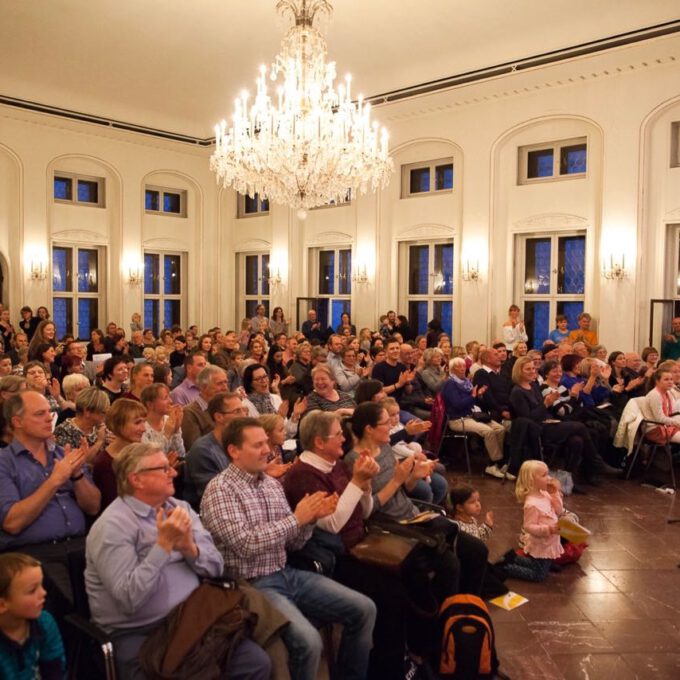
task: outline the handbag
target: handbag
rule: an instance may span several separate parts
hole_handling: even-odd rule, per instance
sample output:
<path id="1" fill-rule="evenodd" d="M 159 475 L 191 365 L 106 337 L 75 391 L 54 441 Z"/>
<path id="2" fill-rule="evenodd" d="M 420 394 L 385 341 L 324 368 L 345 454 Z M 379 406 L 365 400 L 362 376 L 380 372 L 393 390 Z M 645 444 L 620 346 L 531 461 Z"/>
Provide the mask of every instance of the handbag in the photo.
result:
<path id="1" fill-rule="evenodd" d="M 481 423 L 490 423 L 492 418 L 490 414 L 482 411 L 474 411 L 465 417 L 470 417 L 475 421 Z"/>
<path id="2" fill-rule="evenodd" d="M 395 572 L 399 571 L 403 562 L 420 542 L 417 538 L 396 535 L 384 530 L 369 527 L 369 531 L 361 541 L 349 549 L 349 554 L 360 562 Z"/>

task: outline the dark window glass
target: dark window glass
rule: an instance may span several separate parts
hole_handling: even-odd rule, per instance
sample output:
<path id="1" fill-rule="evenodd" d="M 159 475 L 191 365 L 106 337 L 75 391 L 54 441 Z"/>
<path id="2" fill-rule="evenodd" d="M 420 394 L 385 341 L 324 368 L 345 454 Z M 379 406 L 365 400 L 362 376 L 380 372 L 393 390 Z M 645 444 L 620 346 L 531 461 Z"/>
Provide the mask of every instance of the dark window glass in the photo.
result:
<path id="1" fill-rule="evenodd" d="M 320 323 L 322 328 L 326 327 L 330 322 L 331 320 L 329 316 L 330 312 L 330 298 L 319 298 L 316 304 L 317 318 Z"/>
<path id="2" fill-rule="evenodd" d="M 577 174 L 586 172 L 587 158 L 587 146 L 585 143 L 576 145 L 562 147 L 560 153 L 560 174 Z"/>
<path id="3" fill-rule="evenodd" d="M 559 237 L 558 254 L 558 273 L 557 294 L 583 294 L 585 285 L 585 236 Z"/>
<path id="4" fill-rule="evenodd" d="M 351 250 L 347 249 L 345 250 L 340 250 L 338 254 L 339 256 L 338 271 L 339 277 L 338 294 L 342 295 L 344 294 L 351 295 Z M 336 328 L 335 324 L 333 324 L 333 328 Z"/>
<path id="5" fill-rule="evenodd" d="M 265 213 L 269 211 L 269 200 L 267 199 L 263 199 L 260 203 L 260 212 L 261 212 Z"/>
<path id="6" fill-rule="evenodd" d="M 159 284 L 160 278 L 160 259 L 159 255 L 153 254 L 144 254 L 144 293 L 148 295 L 155 294 L 159 294 L 160 290 Z"/>
<path id="7" fill-rule="evenodd" d="M 331 327 L 335 329 L 341 324 L 341 318 L 343 313 L 350 314 L 351 319 L 351 304 L 349 300 L 342 300 L 336 299 L 332 301 L 331 312 Z"/>
<path id="8" fill-rule="evenodd" d="M 251 255 L 245 257 L 245 295 L 259 295 L 258 286 L 259 276 L 258 255 Z"/>
<path id="9" fill-rule="evenodd" d="M 69 292 L 73 290 L 72 286 L 73 252 L 71 248 L 53 247 L 52 254 L 53 286 L 53 291 L 58 292 Z"/>
<path id="10" fill-rule="evenodd" d="M 430 190 L 430 167 L 418 168 L 410 170 L 410 192 L 411 194 L 431 191 Z"/>
<path id="11" fill-rule="evenodd" d="M 332 295 L 335 291 L 335 251 L 321 251 L 319 254 L 319 279 L 318 286 L 319 294 L 324 295 Z"/>
<path id="12" fill-rule="evenodd" d="M 73 332 L 73 310 L 72 306 L 73 302 L 71 298 L 61 298 L 55 297 L 53 300 L 53 311 L 52 320 L 55 322 L 57 338 L 62 338 L 65 334 Z"/>
<path id="13" fill-rule="evenodd" d="M 562 314 L 567 317 L 569 329 L 576 329 L 578 326 L 578 315 L 584 311 L 584 305 L 583 301 L 558 301 L 556 309 L 557 309 L 557 314 Z"/>
<path id="14" fill-rule="evenodd" d="M 169 328 L 175 325 L 181 325 L 181 321 L 180 310 L 181 304 L 179 300 L 164 300 L 164 309 L 163 328 Z"/>
<path id="15" fill-rule="evenodd" d="M 145 209 L 148 211 L 160 211 L 160 192 L 153 190 L 146 190 L 145 195 Z"/>
<path id="16" fill-rule="evenodd" d="M 546 301 L 527 301 L 524 305 L 524 320 L 530 347 L 540 349 L 549 335 L 551 322 L 550 317 L 550 303 Z"/>
<path id="17" fill-rule="evenodd" d="M 271 275 L 269 266 L 269 262 L 270 258 L 269 255 L 262 255 L 262 268 L 261 295 L 269 295 L 270 289 L 269 278 Z"/>
<path id="18" fill-rule="evenodd" d="M 245 214 L 254 214 L 258 212 L 259 200 L 256 193 L 253 198 L 247 195 L 244 197 L 245 201 L 244 206 Z"/>
<path id="19" fill-rule="evenodd" d="M 429 282 L 429 246 L 425 245 L 415 245 L 409 247 L 409 295 L 427 294 Z"/>
<path id="20" fill-rule="evenodd" d="M 436 190 L 449 190 L 453 188 L 453 164 L 441 165 L 435 167 L 435 186 Z"/>
<path id="21" fill-rule="evenodd" d="M 550 292 L 550 273 L 551 251 L 551 240 L 548 238 L 534 238 L 527 239 L 525 249 L 525 294 L 546 294 Z"/>
<path id="22" fill-rule="evenodd" d="M 181 198 L 180 194 L 174 193 L 170 193 L 164 192 L 163 197 L 163 211 L 168 213 L 179 214 L 181 213 Z"/>
<path id="23" fill-rule="evenodd" d="M 80 298 L 78 301 L 78 338 L 82 340 L 89 340 L 91 330 L 98 327 L 98 300 L 90 298 Z"/>
<path id="24" fill-rule="evenodd" d="M 55 176 L 54 181 L 54 199 L 72 201 L 72 178 L 58 177 Z"/>
<path id="25" fill-rule="evenodd" d="M 448 301 L 435 301 L 433 305 L 433 317 L 439 319 L 443 330 L 445 332 L 451 337 L 452 335 L 452 325 L 453 303 Z"/>
<path id="26" fill-rule="evenodd" d="M 453 244 L 435 244 L 434 279 L 434 285 L 433 294 L 450 295 L 453 293 L 453 255 L 454 253 Z"/>
<path id="27" fill-rule="evenodd" d="M 91 249 L 78 249 L 78 292 L 98 292 L 98 255 L 97 250 Z"/>
<path id="28" fill-rule="evenodd" d="M 527 178 L 551 177 L 553 174 L 553 149 L 544 149 L 542 150 L 530 151 L 527 155 Z"/>
<path id="29" fill-rule="evenodd" d="M 428 303 L 425 301 L 409 301 L 408 306 L 408 317 L 410 324 L 413 329 L 416 329 L 418 334 L 423 334 L 427 333 L 428 315 Z"/>
<path id="30" fill-rule="evenodd" d="M 155 337 L 158 337 L 159 331 L 159 315 L 160 303 L 158 299 L 144 299 L 144 324 L 145 328 L 151 328 Z"/>
<path id="31" fill-rule="evenodd" d="M 164 255 L 164 293 L 178 295 L 181 291 L 181 280 L 180 259 L 180 255 Z"/>
<path id="32" fill-rule="evenodd" d="M 246 300 L 245 307 L 245 313 L 247 318 L 253 318 L 256 314 L 256 309 L 259 304 L 259 300 Z"/>
<path id="33" fill-rule="evenodd" d="M 77 198 L 78 202 L 94 203 L 95 204 L 99 202 L 98 191 L 99 193 L 99 185 L 97 181 L 78 180 L 78 193 Z"/>

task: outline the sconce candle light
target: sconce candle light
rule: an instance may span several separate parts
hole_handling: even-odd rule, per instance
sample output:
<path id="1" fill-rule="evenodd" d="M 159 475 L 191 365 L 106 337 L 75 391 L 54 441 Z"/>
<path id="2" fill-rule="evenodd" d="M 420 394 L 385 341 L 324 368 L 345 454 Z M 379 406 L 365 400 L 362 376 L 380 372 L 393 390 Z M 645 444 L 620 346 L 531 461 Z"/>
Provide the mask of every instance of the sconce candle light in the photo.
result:
<path id="1" fill-rule="evenodd" d="M 128 271 L 128 283 L 131 287 L 135 287 L 141 285 L 143 278 L 143 272 L 138 268 L 130 267 Z"/>
<path id="2" fill-rule="evenodd" d="M 366 267 L 364 264 L 363 266 L 357 267 L 352 275 L 352 282 L 358 285 L 363 285 L 368 284 L 369 280 Z"/>
<path id="3" fill-rule="evenodd" d="M 40 261 L 32 261 L 30 269 L 31 279 L 35 281 L 42 281 L 46 280 L 47 276 L 47 268 L 44 262 Z"/>
<path id="4" fill-rule="evenodd" d="M 278 268 L 274 270 L 270 270 L 270 275 L 268 278 L 269 285 L 273 287 L 280 285 L 282 283 L 282 279 L 280 274 L 280 270 Z"/>
<path id="5" fill-rule="evenodd" d="M 625 254 L 621 253 L 620 257 L 615 257 L 612 253 L 609 258 L 609 263 L 604 257 L 602 264 L 602 275 L 604 279 L 620 281 L 626 278 L 628 274 L 625 265 Z"/>
<path id="6" fill-rule="evenodd" d="M 473 264 L 468 258 L 463 265 L 462 273 L 462 277 L 463 281 L 470 282 L 479 282 L 480 278 L 479 263 L 478 261 Z"/>

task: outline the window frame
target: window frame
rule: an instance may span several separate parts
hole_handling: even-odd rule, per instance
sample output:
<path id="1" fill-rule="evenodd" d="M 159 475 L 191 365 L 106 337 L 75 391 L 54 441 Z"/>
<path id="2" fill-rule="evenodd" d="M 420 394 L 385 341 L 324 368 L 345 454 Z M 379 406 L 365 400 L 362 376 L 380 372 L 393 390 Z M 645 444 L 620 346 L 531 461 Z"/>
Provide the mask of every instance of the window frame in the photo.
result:
<path id="1" fill-rule="evenodd" d="M 318 319 L 328 327 L 333 326 L 333 304 L 336 300 L 344 305 L 343 310 L 350 314 L 352 319 L 352 297 L 353 293 L 352 266 L 355 256 L 351 243 L 341 243 L 333 245 L 326 245 L 309 249 L 309 266 L 310 284 L 309 289 L 313 291 L 313 297 L 319 300 L 327 300 L 328 314 L 326 319 Z M 319 278 L 321 266 L 321 253 L 333 253 L 333 262 L 334 280 L 332 293 L 320 293 Z M 341 253 L 347 253 L 349 257 L 349 265 L 345 280 L 348 290 L 344 293 L 339 292 L 340 286 L 340 273 Z M 319 310 L 316 309 L 318 315 Z"/>
<path id="2" fill-rule="evenodd" d="M 243 319 L 253 317 L 247 315 L 247 307 L 249 302 L 254 303 L 257 307 L 260 303 L 265 305 L 267 318 L 271 316 L 271 285 L 269 281 L 271 274 L 270 268 L 271 258 L 271 251 L 246 251 L 236 253 L 237 261 L 238 280 L 236 308 L 240 317 L 236 321 L 236 328 L 240 328 L 240 324 Z M 258 270 L 257 283 L 257 293 L 248 295 L 246 286 L 247 262 L 248 257 L 256 257 Z M 265 277 L 265 268 L 267 273 Z"/>
<path id="3" fill-rule="evenodd" d="M 180 218 L 187 218 L 187 190 L 175 189 L 167 187 L 162 187 L 155 185 L 145 185 L 144 190 L 144 213 L 150 215 Z M 170 194 L 179 196 L 180 204 L 180 212 L 167 211 L 163 209 L 165 203 L 164 199 L 166 194 Z M 146 208 L 146 195 L 148 191 L 158 192 L 159 196 L 159 210 L 154 210 Z"/>
<path id="4" fill-rule="evenodd" d="M 671 124 L 671 134 L 670 157 L 670 168 L 676 168 L 680 167 L 680 121 L 673 121 Z"/>
<path id="5" fill-rule="evenodd" d="M 263 210 L 262 207 L 264 201 L 259 198 L 259 194 L 255 193 L 253 199 L 253 200 L 257 199 L 257 204 L 258 210 L 254 212 L 246 212 L 246 194 L 237 193 L 237 219 L 244 219 L 269 215 L 270 211 L 270 203 L 268 198 L 267 200 L 267 210 Z"/>
<path id="6" fill-rule="evenodd" d="M 158 301 L 159 315 L 152 327 L 155 338 L 166 328 L 170 328 L 172 324 L 168 326 L 163 325 L 164 320 L 164 302 L 169 301 L 180 301 L 179 326 L 186 327 L 188 297 L 187 293 L 188 287 L 188 275 L 187 271 L 188 253 L 183 251 L 171 250 L 144 249 L 142 256 L 142 314 L 143 322 L 146 326 L 145 304 L 147 300 Z M 180 268 L 180 293 L 164 293 L 165 273 L 165 256 L 179 256 Z M 159 256 L 159 272 L 158 293 L 145 293 L 145 259 L 147 255 Z"/>
<path id="7" fill-rule="evenodd" d="M 77 338 L 88 343 L 91 337 L 80 338 L 77 331 L 79 323 L 78 303 L 80 299 L 93 299 L 97 301 L 97 322 L 90 330 L 100 327 L 101 322 L 105 317 L 105 295 L 106 247 L 98 244 L 88 245 L 81 243 L 73 243 L 54 241 L 50 247 L 50 270 L 49 274 L 51 306 L 54 311 L 54 299 L 67 299 L 71 301 L 71 328 L 66 328 L 64 333 L 71 333 Z M 94 249 L 97 253 L 97 266 L 98 288 L 96 292 L 78 291 L 78 254 L 80 250 L 89 251 Z M 55 249 L 70 249 L 72 254 L 71 291 L 54 291 L 54 249 Z"/>
<path id="8" fill-rule="evenodd" d="M 567 139 L 531 144 L 518 147 L 517 184 L 522 185 L 538 184 L 549 182 L 587 178 L 590 163 L 588 158 L 589 144 L 587 135 Z M 586 172 L 561 174 L 560 169 L 562 148 L 583 144 L 586 146 Z M 528 177 L 528 160 L 530 152 L 552 150 L 553 154 L 553 175 L 544 177 Z"/>
<path id="9" fill-rule="evenodd" d="M 455 166 L 453 156 L 401 165 L 401 199 L 454 193 L 455 185 Z M 420 169 L 429 169 L 430 179 L 430 188 L 428 191 L 416 192 L 411 192 L 410 185 L 411 171 Z M 452 171 L 452 188 L 436 189 L 436 168 L 442 166 L 451 165 Z"/>
<path id="10" fill-rule="evenodd" d="M 53 174 L 52 183 L 52 198 L 54 203 L 65 205 L 74 205 L 83 207 L 106 208 L 105 193 L 105 187 L 106 183 L 105 178 L 66 172 L 62 172 L 55 170 Z M 97 183 L 97 202 L 81 201 L 78 200 L 78 181 L 93 182 Z M 71 199 L 57 198 L 54 194 L 54 182 L 58 179 L 66 179 L 71 181 Z"/>

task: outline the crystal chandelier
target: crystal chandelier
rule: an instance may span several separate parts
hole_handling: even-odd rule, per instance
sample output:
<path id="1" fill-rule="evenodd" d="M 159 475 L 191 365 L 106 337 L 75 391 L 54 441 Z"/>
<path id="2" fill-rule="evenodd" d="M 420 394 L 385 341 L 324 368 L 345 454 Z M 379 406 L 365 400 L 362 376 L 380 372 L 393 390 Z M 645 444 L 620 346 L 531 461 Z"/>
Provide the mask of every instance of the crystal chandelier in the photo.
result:
<path id="1" fill-rule="evenodd" d="M 260 67 L 255 99 L 250 105 L 246 91 L 236 101 L 231 127 L 224 121 L 215 127 L 216 147 L 209 164 L 224 187 L 232 186 L 236 191 L 297 209 L 300 217 L 305 217 L 305 209 L 346 200 L 350 189 L 352 196 L 386 186 L 394 166 L 388 152 L 388 132 L 370 120 L 371 107 L 360 95 L 355 103 L 351 99 L 349 75 L 335 90 L 335 62 L 326 63 L 326 40 L 313 24 L 317 12 L 330 15 L 332 7 L 328 0 L 279 0 L 276 7 L 280 15 L 292 14 L 295 22 L 283 38 L 280 51 L 268 72 L 264 65 Z M 275 105 L 267 90 L 267 79 L 278 82 Z"/>

